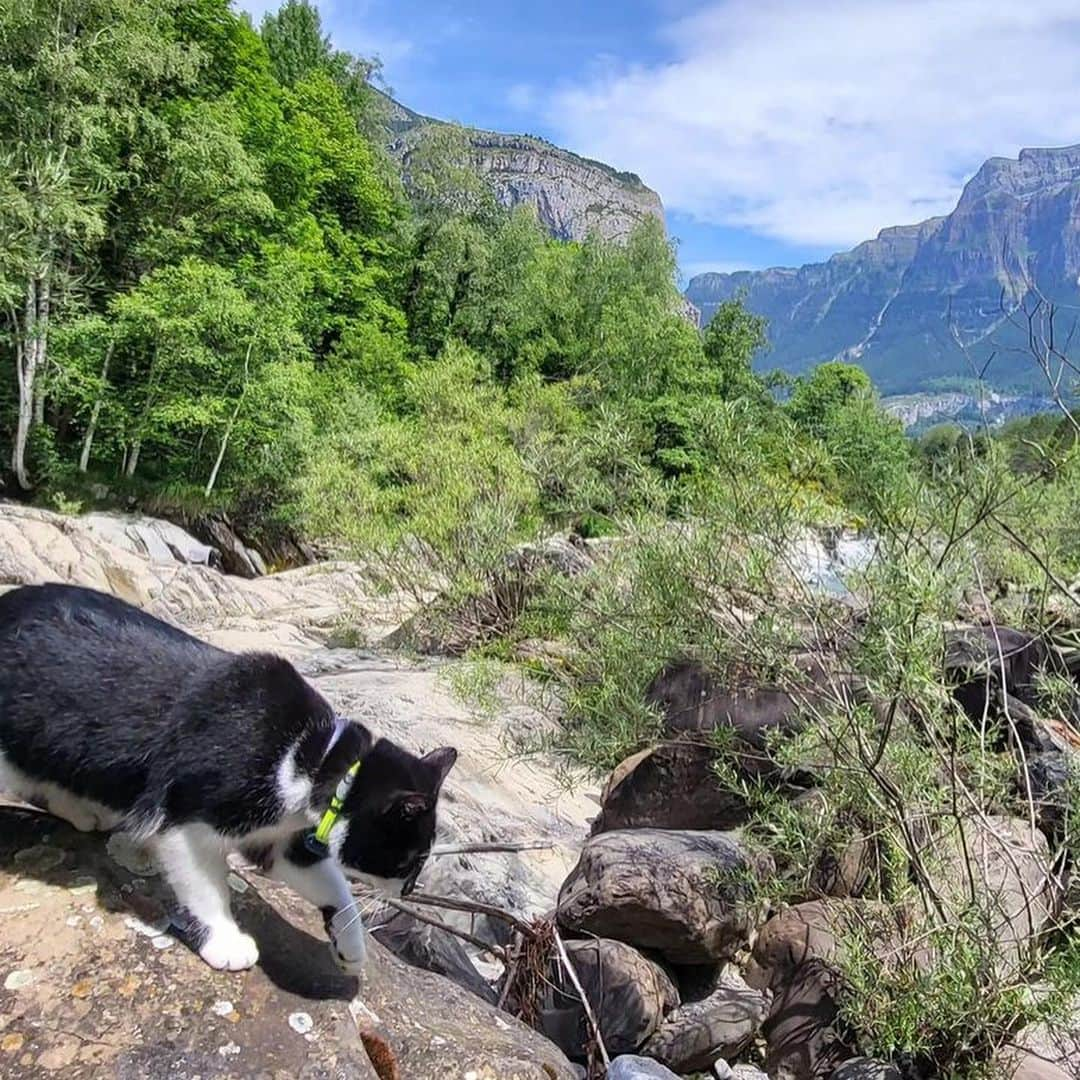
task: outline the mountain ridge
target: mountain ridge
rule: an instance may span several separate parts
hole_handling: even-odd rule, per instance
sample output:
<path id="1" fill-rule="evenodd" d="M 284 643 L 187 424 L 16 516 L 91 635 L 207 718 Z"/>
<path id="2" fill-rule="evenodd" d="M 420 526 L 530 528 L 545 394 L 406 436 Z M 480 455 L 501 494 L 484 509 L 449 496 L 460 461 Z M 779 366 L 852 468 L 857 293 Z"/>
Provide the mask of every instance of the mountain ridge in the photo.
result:
<path id="1" fill-rule="evenodd" d="M 987 377 L 995 386 L 1030 388 L 1037 377 L 1030 359 L 1022 356 L 1023 336 L 1006 315 L 1035 294 L 1070 304 L 1080 300 L 1080 145 L 1057 148 L 1027 148 L 1015 158 L 988 158 L 965 185 L 953 212 L 914 224 L 886 227 L 874 238 L 821 262 L 798 267 L 695 275 L 685 293 L 707 321 L 720 303 L 742 293 L 749 308 L 769 319 L 772 350 L 766 362 L 797 374 L 832 358 L 860 363 L 887 393 L 906 393 L 929 389 L 936 381 L 969 378 L 988 364 Z"/>
<path id="2" fill-rule="evenodd" d="M 453 124 L 463 132 L 472 150 L 474 167 L 489 180 L 499 201 L 506 206 L 533 205 L 543 226 L 556 239 L 581 241 L 594 232 L 609 240 L 625 240 L 638 222 L 651 215 L 663 220 L 663 206 L 658 194 L 646 186 L 636 173 L 619 170 L 609 164 L 585 157 L 533 135 L 505 133 Z M 427 129 L 451 123 L 418 113 L 384 93 L 390 153 L 400 161 L 405 162 Z"/>

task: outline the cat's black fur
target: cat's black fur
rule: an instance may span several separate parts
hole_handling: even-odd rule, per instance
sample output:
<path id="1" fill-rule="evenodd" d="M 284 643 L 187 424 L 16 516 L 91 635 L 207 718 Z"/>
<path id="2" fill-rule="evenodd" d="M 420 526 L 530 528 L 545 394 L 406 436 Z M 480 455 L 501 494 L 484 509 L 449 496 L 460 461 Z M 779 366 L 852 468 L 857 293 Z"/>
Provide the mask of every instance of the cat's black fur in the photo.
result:
<path id="1" fill-rule="evenodd" d="M 212 861 L 213 847 L 258 849 L 264 863 L 322 907 L 328 919 L 348 902 L 335 873 L 305 838 L 351 763 L 363 762 L 349 793 L 330 849 L 349 877 L 414 880 L 433 841 L 438 790 L 456 755 L 446 748 L 421 759 L 386 739 L 375 740 L 363 725 L 338 720 L 329 704 L 284 659 L 264 653 L 233 654 L 214 647 L 113 597 L 80 587 L 46 585 L 19 588 L 0 597 L 0 782 L 82 827 L 120 827 L 162 849 L 162 862 L 178 893 L 209 897 L 205 929 L 214 932 L 219 882 L 213 867 L 209 882 L 185 883 L 184 849 L 190 839 L 199 860 Z M 220 947 L 208 961 L 232 956 L 216 966 L 239 967 L 238 950 Z"/>

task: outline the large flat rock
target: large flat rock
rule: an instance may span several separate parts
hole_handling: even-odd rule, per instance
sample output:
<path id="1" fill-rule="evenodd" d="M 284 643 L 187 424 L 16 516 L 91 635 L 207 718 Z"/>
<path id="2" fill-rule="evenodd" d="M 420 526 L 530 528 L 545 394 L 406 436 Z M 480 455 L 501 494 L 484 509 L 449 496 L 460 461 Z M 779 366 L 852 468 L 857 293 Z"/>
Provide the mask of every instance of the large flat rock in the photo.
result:
<path id="1" fill-rule="evenodd" d="M 575 1075 L 561 1053 L 540 1035 L 443 978 L 408 967 L 373 942 L 371 964 L 361 981 L 341 974 L 329 954 L 319 915 L 282 887 L 251 874 L 234 875 L 234 901 L 241 923 L 258 941 L 262 956 L 258 968 L 242 973 L 214 972 L 165 930 L 166 894 L 159 878 L 124 857 L 128 870 L 114 859 L 103 836 L 77 833 L 62 823 L 35 812 L 0 806 L 0 1077 L 41 1077 L 194 1080 L 198 1077 L 400 1078 L 404 1080 L 456 1080 L 471 1074 L 479 1080 L 568 1080 Z M 374 1049 L 370 1057 L 360 1030 Z"/>

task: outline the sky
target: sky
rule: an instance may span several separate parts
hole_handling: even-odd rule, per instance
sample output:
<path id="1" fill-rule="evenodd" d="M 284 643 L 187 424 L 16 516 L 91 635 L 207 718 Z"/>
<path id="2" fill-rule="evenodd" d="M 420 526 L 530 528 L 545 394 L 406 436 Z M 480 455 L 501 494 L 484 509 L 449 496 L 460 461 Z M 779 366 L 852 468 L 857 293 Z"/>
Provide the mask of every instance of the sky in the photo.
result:
<path id="1" fill-rule="evenodd" d="M 967 179 L 990 156 L 1015 157 L 1022 147 L 1080 144 L 1080 3 L 1072 0 L 625 0 L 321 0 L 324 24 L 338 48 L 382 58 L 385 81 L 398 99 L 420 113 L 489 129 L 530 133 L 638 175 L 662 197 L 684 277 L 708 270 L 753 269 L 815 261 L 872 237 L 883 227 L 916 222 L 952 210 Z M 258 20 L 278 0 L 238 0 Z"/>

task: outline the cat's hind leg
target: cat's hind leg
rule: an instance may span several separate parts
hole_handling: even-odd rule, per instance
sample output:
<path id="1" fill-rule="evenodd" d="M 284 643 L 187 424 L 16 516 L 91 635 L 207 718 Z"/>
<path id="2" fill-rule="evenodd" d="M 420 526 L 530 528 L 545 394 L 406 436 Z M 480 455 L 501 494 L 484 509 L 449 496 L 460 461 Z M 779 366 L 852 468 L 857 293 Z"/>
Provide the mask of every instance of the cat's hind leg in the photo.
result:
<path id="1" fill-rule="evenodd" d="M 199 822 L 165 829 L 150 838 L 147 845 L 181 905 L 193 921 L 190 936 L 201 957 L 214 969 L 238 971 L 252 967 L 258 960 L 258 949 L 253 938 L 240 930 L 231 913 L 227 873 L 226 852 L 219 836 L 209 827 Z"/>
<path id="2" fill-rule="evenodd" d="M 300 834 L 274 852 L 267 872 L 321 910 L 334 956 L 339 966 L 348 974 L 361 974 L 367 958 L 366 933 L 358 901 L 353 897 L 342 871 L 331 856 L 318 857 L 307 850 Z"/>

